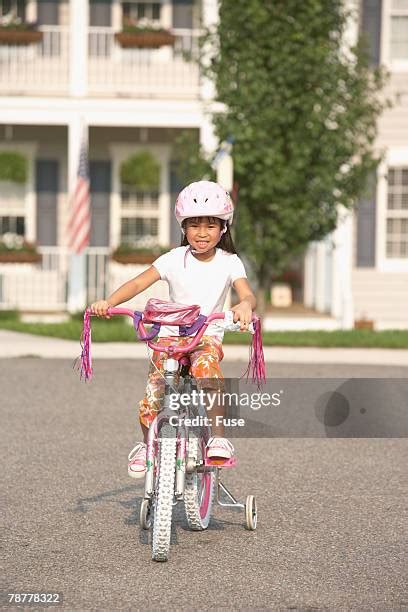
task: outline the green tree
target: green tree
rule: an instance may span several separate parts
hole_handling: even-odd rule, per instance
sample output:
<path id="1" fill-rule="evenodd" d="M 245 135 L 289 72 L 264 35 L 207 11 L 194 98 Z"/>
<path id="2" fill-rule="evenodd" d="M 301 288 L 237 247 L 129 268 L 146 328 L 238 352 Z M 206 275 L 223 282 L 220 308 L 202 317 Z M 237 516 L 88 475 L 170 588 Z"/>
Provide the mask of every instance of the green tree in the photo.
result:
<path id="1" fill-rule="evenodd" d="M 177 178 L 182 185 L 186 185 L 192 182 L 202 180 L 215 180 L 215 173 L 211 166 L 211 159 L 205 153 L 199 142 L 199 133 L 191 130 L 185 130 L 174 140 L 172 156 L 173 161 Z"/>
<path id="2" fill-rule="evenodd" d="M 216 31 L 207 33 L 204 49 L 212 48 L 208 57 L 207 75 L 215 80 L 218 101 L 225 105 L 225 112 L 216 114 L 213 119 L 220 141 L 232 134 L 235 140 L 233 152 L 235 177 L 239 185 L 238 224 L 235 230 L 238 247 L 248 256 L 258 281 L 258 311 L 263 314 L 265 292 L 269 288 L 272 274 L 280 273 L 293 257 L 302 254 L 311 240 L 320 240 L 336 227 L 339 203 L 350 209 L 357 201 L 379 160 L 373 150 L 378 116 L 388 104 L 381 95 L 386 76 L 383 70 L 370 68 L 366 50 L 362 40 L 354 47 L 347 46 L 344 37 L 348 17 L 340 0 L 309 0 L 305 3 L 294 0 L 220 0 L 220 19 Z"/>

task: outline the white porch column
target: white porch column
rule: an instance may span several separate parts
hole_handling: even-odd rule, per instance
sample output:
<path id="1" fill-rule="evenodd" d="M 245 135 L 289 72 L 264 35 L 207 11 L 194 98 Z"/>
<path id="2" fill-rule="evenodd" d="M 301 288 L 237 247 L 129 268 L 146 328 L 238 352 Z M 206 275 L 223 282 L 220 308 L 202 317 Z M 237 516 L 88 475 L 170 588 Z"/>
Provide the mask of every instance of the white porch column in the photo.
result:
<path id="1" fill-rule="evenodd" d="M 112 27 L 113 27 L 115 31 L 120 31 L 122 27 L 122 5 L 121 0 L 113 0 L 112 5 Z"/>
<path id="2" fill-rule="evenodd" d="M 315 247 L 314 243 L 311 243 L 308 248 L 305 256 L 304 263 L 304 304 L 309 308 L 314 308 L 314 284 L 315 280 L 314 276 L 315 264 Z"/>
<path id="3" fill-rule="evenodd" d="M 216 180 L 227 191 L 231 192 L 233 187 L 233 171 L 232 144 L 227 141 L 221 142 L 220 148 L 213 163 L 213 168 L 216 167 Z"/>
<path id="4" fill-rule="evenodd" d="M 333 254 L 333 273 L 332 314 L 340 319 L 342 329 L 352 329 L 354 325 L 354 313 L 352 287 L 353 254 L 352 241 L 352 213 L 341 207 L 339 210 L 339 223 L 333 235 L 335 246 Z"/>
<path id="5" fill-rule="evenodd" d="M 216 174 L 216 180 L 223 188 L 229 192 L 231 192 L 233 188 L 233 170 L 232 145 L 228 142 L 224 141 L 221 145 L 220 149 L 215 160 Z M 225 309 L 230 309 L 231 305 L 231 290 L 229 290 L 227 296 L 225 304 Z M 234 226 L 232 226 L 232 236 L 234 237 L 235 233 L 234 230 Z"/>
<path id="6" fill-rule="evenodd" d="M 202 0 L 202 16 L 203 28 L 212 28 L 216 26 L 219 20 L 218 4 L 218 0 Z M 213 80 L 203 77 L 201 83 L 201 96 L 204 101 L 212 101 L 215 97 L 215 85 Z M 208 56 L 211 51 L 211 48 L 208 43 L 202 48 L 202 60 L 204 64 L 208 65 L 210 60 Z"/>
<path id="7" fill-rule="evenodd" d="M 76 97 L 82 97 L 86 95 L 87 91 L 88 44 L 89 8 L 88 0 L 70 0 L 70 95 Z"/>
<path id="8" fill-rule="evenodd" d="M 210 116 L 206 114 L 204 117 L 200 127 L 200 144 L 205 152 L 208 154 L 214 154 L 218 146 L 218 141 L 215 135 L 214 131 L 214 127 Z"/>
<path id="9" fill-rule="evenodd" d="M 200 130 L 200 143 L 206 153 L 215 153 L 218 146 L 218 142 L 214 132 L 214 127 L 209 112 L 211 104 L 214 100 L 215 96 L 215 86 L 213 80 L 202 76 L 200 90 L 200 95 L 203 102 L 203 111 L 204 115 Z M 214 26 L 217 24 L 219 18 L 218 11 L 218 4 L 217 0 L 203 0 L 202 5 L 202 19 L 204 28 Z M 208 55 L 210 51 L 209 47 L 204 46 L 202 50 L 202 60 L 204 64 L 209 63 L 209 59 Z"/>
<path id="10" fill-rule="evenodd" d="M 325 292 L 326 270 L 326 245 L 325 241 L 319 241 L 316 246 L 316 271 L 315 294 L 315 307 L 318 312 L 324 312 L 326 308 Z"/>
<path id="11" fill-rule="evenodd" d="M 27 0 L 26 5 L 26 18 L 27 22 L 36 22 L 37 18 L 37 0 Z"/>
<path id="12" fill-rule="evenodd" d="M 25 152 L 28 158 L 28 179 L 26 187 L 26 220 L 25 235 L 27 240 L 33 242 L 37 239 L 37 197 L 35 183 L 35 168 L 37 145 L 29 143 L 25 147 Z"/>
<path id="13" fill-rule="evenodd" d="M 73 313 L 85 309 L 87 296 L 86 277 L 86 254 L 84 250 L 80 255 L 70 254 L 69 260 L 68 293 L 68 311 Z M 81 141 L 83 137 L 87 137 L 87 127 L 84 122 L 82 117 L 78 114 L 73 116 L 68 127 L 68 185 L 69 211 L 71 212 L 73 192 L 75 188 L 78 169 Z"/>
<path id="14" fill-rule="evenodd" d="M 169 157 L 169 150 L 168 150 L 160 154 L 161 167 L 160 188 L 161 192 L 160 199 L 160 206 L 159 237 L 159 244 L 162 246 L 167 246 L 170 242 L 170 201 L 169 166 L 170 162 Z"/>
<path id="15" fill-rule="evenodd" d="M 340 269 L 341 263 L 339 260 L 338 237 L 338 227 L 332 234 L 334 244 L 335 246 L 333 250 L 332 265 L 332 276 L 333 280 L 332 284 L 331 301 L 331 308 L 330 313 L 335 319 L 340 319 L 342 314 L 342 300 L 340 288 L 341 279 L 340 276 Z"/>
<path id="16" fill-rule="evenodd" d="M 172 11 L 173 9 L 172 4 L 172 0 L 162 0 L 161 9 L 161 23 L 164 28 L 169 29 L 172 27 L 172 18 L 173 16 Z"/>

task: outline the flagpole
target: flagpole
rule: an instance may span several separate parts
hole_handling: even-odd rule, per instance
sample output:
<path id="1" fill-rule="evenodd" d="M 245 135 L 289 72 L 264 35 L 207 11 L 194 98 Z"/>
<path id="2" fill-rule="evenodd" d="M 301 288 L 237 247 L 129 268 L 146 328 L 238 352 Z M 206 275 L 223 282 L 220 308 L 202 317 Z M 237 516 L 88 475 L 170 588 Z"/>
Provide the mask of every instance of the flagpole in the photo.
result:
<path id="1" fill-rule="evenodd" d="M 216 172 L 216 179 L 219 184 L 231 194 L 234 186 L 234 171 L 232 153 L 234 138 L 231 136 L 221 143 L 212 163 L 212 167 Z M 234 225 L 231 229 L 232 233 L 234 233 Z"/>
<path id="2" fill-rule="evenodd" d="M 234 140 L 233 137 L 229 137 L 221 143 L 217 152 L 212 162 L 212 166 L 216 173 L 216 180 L 225 190 L 231 193 L 233 188 L 233 178 L 234 170 L 233 166 L 232 149 Z M 231 306 L 231 289 L 229 289 L 225 301 L 224 310 L 230 310 Z"/>
<path id="3" fill-rule="evenodd" d="M 216 172 L 216 179 L 218 183 L 228 191 L 231 192 L 233 187 L 233 170 L 232 147 L 235 139 L 231 136 L 220 144 L 219 148 L 212 162 L 212 167 Z"/>
<path id="4" fill-rule="evenodd" d="M 79 311 L 83 311 L 86 306 L 87 296 L 86 269 L 86 249 L 79 254 L 71 251 L 69 257 L 68 288 L 67 308 L 70 313 L 74 313 Z M 76 187 L 81 149 L 83 142 L 88 143 L 88 127 L 81 116 L 75 116 L 69 125 L 68 136 L 68 174 L 69 196 L 69 216 L 71 216 L 72 210 L 74 203 L 74 195 Z M 69 232 L 67 231 L 67 238 L 69 241 Z"/>

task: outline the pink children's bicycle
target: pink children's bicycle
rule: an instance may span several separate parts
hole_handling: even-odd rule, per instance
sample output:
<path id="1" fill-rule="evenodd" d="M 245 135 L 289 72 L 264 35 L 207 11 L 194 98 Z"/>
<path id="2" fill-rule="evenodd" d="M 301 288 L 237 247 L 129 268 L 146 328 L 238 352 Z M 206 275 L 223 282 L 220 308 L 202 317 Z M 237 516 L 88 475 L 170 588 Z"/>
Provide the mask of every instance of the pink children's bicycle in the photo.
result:
<path id="1" fill-rule="evenodd" d="M 197 345 L 211 322 L 218 321 L 217 325 L 226 330 L 240 330 L 240 323 L 233 323 L 233 312 L 214 313 L 208 316 L 198 315 L 199 307 L 176 304 L 152 299 L 147 303 L 144 313 L 123 308 L 110 308 L 109 315 L 127 315 L 132 317 L 138 337 L 154 350 L 166 352 L 168 356 L 164 363 L 164 393 L 161 410 L 151 425 L 148 434 L 144 497 L 140 510 L 140 526 L 148 531 L 153 526 L 152 541 L 152 560 L 165 561 L 169 558 L 173 506 L 183 501 L 188 526 L 193 530 L 205 530 L 209 525 L 214 498 L 220 506 L 241 508 L 245 510 L 245 525 L 248 530 L 255 530 L 257 525 L 257 509 L 255 497 L 248 494 L 245 504 L 237 501 L 220 479 L 221 469 L 234 467 L 237 462 L 235 456 L 228 460 L 207 458 L 206 445 L 211 435 L 205 405 L 195 400 L 200 397 L 197 382 L 190 372 L 189 352 Z M 254 317 L 250 326 L 253 338 L 248 374 L 252 373 L 253 380 L 265 380 L 265 372 L 259 319 Z M 164 348 L 152 341 L 159 331 L 161 324 L 174 324 L 174 321 L 184 322 L 179 327 L 180 336 L 191 336 L 191 342 L 184 347 L 169 346 Z M 90 380 L 92 373 L 90 346 L 91 335 L 90 322 L 90 311 L 86 309 L 84 317 L 84 329 L 82 337 L 81 375 Z M 144 323 L 153 324 L 149 332 L 145 329 Z M 182 402 L 174 401 L 184 393 Z M 228 501 L 222 501 L 221 492 L 225 495 Z M 186 398 L 194 397 L 195 401 L 187 402 Z"/>

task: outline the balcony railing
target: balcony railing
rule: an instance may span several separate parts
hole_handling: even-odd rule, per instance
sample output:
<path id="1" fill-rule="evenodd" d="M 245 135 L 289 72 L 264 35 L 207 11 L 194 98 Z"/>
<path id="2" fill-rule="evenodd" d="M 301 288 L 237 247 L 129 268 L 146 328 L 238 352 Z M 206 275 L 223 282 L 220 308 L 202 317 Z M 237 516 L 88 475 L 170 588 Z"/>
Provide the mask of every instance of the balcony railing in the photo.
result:
<path id="1" fill-rule="evenodd" d="M 199 69 L 195 60 L 198 55 L 198 31 L 174 29 L 175 46 L 166 46 L 156 49 L 132 48 L 123 48 L 116 42 L 113 28 L 90 27 L 88 37 L 88 95 L 118 95 L 146 97 L 194 97 L 198 96 L 199 80 Z M 61 26 L 42 26 L 43 37 L 41 42 L 24 45 L 0 44 L 0 95 L 68 95 L 70 67 L 69 29 Z"/>
<path id="2" fill-rule="evenodd" d="M 172 30 L 175 37 L 174 47 L 166 46 L 157 49 L 123 48 L 115 41 L 113 28 L 94 27 L 89 29 L 89 61 L 88 68 L 89 90 L 90 94 L 119 94 L 145 96 L 185 96 L 192 97 L 198 94 L 199 79 L 198 66 L 194 60 L 197 56 L 198 50 L 198 34 L 191 30 Z"/>
<path id="3" fill-rule="evenodd" d="M 68 92 L 69 46 L 69 33 L 68 28 L 59 26 L 42 26 L 40 29 L 43 34 L 42 42 L 24 45 L 0 44 L 0 91 L 2 95 L 37 94 L 60 94 Z"/>

